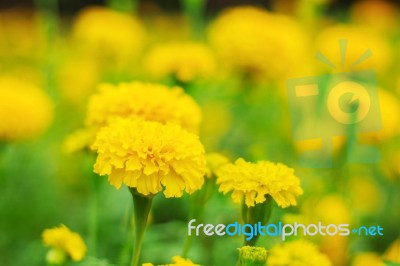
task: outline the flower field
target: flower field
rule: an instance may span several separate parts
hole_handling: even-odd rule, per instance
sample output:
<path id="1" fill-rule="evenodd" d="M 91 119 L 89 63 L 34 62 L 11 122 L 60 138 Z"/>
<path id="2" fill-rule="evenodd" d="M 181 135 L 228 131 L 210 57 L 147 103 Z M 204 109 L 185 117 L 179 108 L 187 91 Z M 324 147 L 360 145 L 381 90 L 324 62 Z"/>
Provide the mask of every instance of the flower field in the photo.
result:
<path id="1" fill-rule="evenodd" d="M 32 6 L 13 6 L 0 9 L 0 265 L 11 266 L 145 266 L 166 265 L 189 266 L 399 266 L 400 261 L 400 6 L 394 1 L 363 0 L 346 3 L 332 0 L 246 1 L 179 0 L 176 8 L 163 8 L 162 1 L 107 0 L 103 5 L 86 4 L 76 12 L 70 11 L 62 1 L 36 0 Z"/>

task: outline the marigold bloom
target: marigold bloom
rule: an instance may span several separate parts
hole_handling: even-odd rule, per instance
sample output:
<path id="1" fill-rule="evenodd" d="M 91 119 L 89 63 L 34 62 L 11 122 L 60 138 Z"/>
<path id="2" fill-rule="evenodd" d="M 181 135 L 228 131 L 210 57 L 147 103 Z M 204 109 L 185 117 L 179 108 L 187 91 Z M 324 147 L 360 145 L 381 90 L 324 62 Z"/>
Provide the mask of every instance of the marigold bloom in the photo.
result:
<path id="1" fill-rule="evenodd" d="M 89 100 L 86 121 L 87 126 L 92 127 L 100 127 L 106 125 L 111 121 L 118 117 L 129 118 L 143 118 L 144 120 L 157 121 L 164 124 L 168 122 L 175 123 L 192 132 L 197 132 L 201 119 L 201 110 L 194 100 L 179 87 L 168 88 L 167 86 L 155 84 L 150 84 L 138 82 L 122 83 L 118 85 L 102 84 L 99 87 L 99 93 L 92 96 Z"/>
<path id="2" fill-rule="evenodd" d="M 369 28 L 350 25 L 337 25 L 325 29 L 320 32 L 316 39 L 316 47 L 321 52 L 336 66 L 336 71 L 345 71 L 367 69 L 373 68 L 379 71 L 385 71 L 391 62 L 391 48 L 385 39 L 379 34 Z M 342 69 L 342 64 L 341 51 L 338 40 L 343 39 L 347 40 L 347 47 L 345 56 L 344 69 Z M 357 65 L 354 65 L 359 59 L 369 48 L 373 55 L 366 60 Z"/>
<path id="3" fill-rule="evenodd" d="M 124 61 L 137 56 L 143 47 L 146 34 L 143 25 L 139 20 L 132 16 L 102 7 L 89 7 L 80 12 L 76 18 L 73 25 L 72 35 L 76 45 L 85 51 L 92 53 L 97 56 L 107 59 L 108 64 L 110 58 L 118 62 Z"/>
<path id="4" fill-rule="evenodd" d="M 353 213 L 358 212 L 362 214 L 369 214 L 374 213 L 379 210 L 383 205 L 385 201 L 385 196 L 382 192 L 380 188 L 372 179 L 367 176 L 361 175 L 363 176 L 355 176 L 350 179 L 348 185 L 349 196 Z"/>
<path id="5" fill-rule="evenodd" d="M 216 61 L 213 54 L 209 48 L 203 44 L 191 42 L 183 42 L 181 43 L 171 43 L 158 45 L 151 49 L 144 60 L 144 67 L 148 73 L 157 78 L 161 78 L 170 75 L 174 75 L 179 81 L 188 82 L 200 77 L 207 77 L 214 73 L 216 66 Z"/>
<path id="6" fill-rule="evenodd" d="M 174 263 L 170 264 L 162 265 L 165 266 L 201 266 L 199 265 L 194 263 L 189 259 L 185 259 L 179 256 L 174 256 L 172 259 Z M 146 263 L 141 266 L 155 266 L 151 263 Z"/>
<path id="7" fill-rule="evenodd" d="M 26 82 L 21 81 L 15 78 L 7 77 L 2 77 L 0 80 L 0 141 L 3 140 L 7 141 L 28 139 L 35 138 L 46 130 L 52 121 L 53 115 L 53 107 L 50 98 L 41 90 L 34 85 Z"/>
<path id="8" fill-rule="evenodd" d="M 239 158 L 232 164 L 227 164 L 220 167 L 217 171 L 217 184 L 220 185 L 219 190 L 225 194 L 232 191 L 232 198 L 234 202 L 239 203 L 244 196 L 245 203 L 249 208 L 257 204 L 266 201 L 266 196 L 269 195 L 283 208 L 297 204 L 296 197 L 303 193 L 299 178 L 294 175 L 294 170 L 280 163 L 274 163 L 267 161 L 260 161 L 256 163 L 251 163 Z"/>
<path id="9" fill-rule="evenodd" d="M 277 246 L 273 247 L 270 251 L 268 259 L 268 266 L 284 266 L 288 265 L 305 266 L 328 266 L 332 265 L 327 256 L 323 254 L 318 250 L 317 246 L 310 242 L 303 240 L 294 240 L 296 241 L 287 242 Z"/>
<path id="10" fill-rule="evenodd" d="M 63 225 L 49 229 L 44 230 L 42 237 L 44 244 L 47 246 L 65 251 L 69 255 L 73 261 L 78 261 L 82 260 L 85 255 L 87 248 L 83 240 L 80 235 L 71 231 L 64 225 Z"/>
<path id="11" fill-rule="evenodd" d="M 306 202 L 304 207 L 308 206 L 309 210 L 313 211 L 315 216 L 318 217 L 318 221 L 328 224 L 339 224 L 344 223 L 351 224 L 351 212 L 344 199 L 341 195 L 337 194 L 330 194 L 332 195 L 327 195 L 321 199 L 316 203 L 314 201 Z"/>
<path id="12" fill-rule="evenodd" d="M 242 71 L 251 73 L 256 76 L 276 77 L 283 74 L 287 74 L 298 66 L 308 47 L 308 38 L 304 30 L 300 27 L 298 23 L 290 18 L 282 15 L 273 14 L 263 9 L 249 6 L 226 9 L 211 25 L 209 31 L 209 38 L 210 42 L 223 61 Z"/>
<path id="13" fill-rule="evenodd" d="M 206 177 L 210 178 L 215 175 L 217 169 L 223 165 L 229 163 L 229 159 L 227 158 L 223 155 L 219 153 L 208 153 L 205 158 L 206 158 L 207 165 L 206 170 Z"/>
<path id="14" fill-rule="evenodd" d="M 119 119 L 107 127 L 103 127 L 98 133 L 92 148 L 97 151 L 98 155 L 94 168 L 95 173 L 109 176 L 109 182 L 118 189 L 123 184 L 137 189 L 140 194 L 147 195 L 155 194 L 163 190 L 166 197 L 181 197 L 184 189 L 187 193 L 192 193 L 202 187 L 204 180 L 205 166 L 204 149 L 197 136 L 184 130 L 177 125 L 173 124 L 164 125 L 160 123 L 140 120 Z"/>

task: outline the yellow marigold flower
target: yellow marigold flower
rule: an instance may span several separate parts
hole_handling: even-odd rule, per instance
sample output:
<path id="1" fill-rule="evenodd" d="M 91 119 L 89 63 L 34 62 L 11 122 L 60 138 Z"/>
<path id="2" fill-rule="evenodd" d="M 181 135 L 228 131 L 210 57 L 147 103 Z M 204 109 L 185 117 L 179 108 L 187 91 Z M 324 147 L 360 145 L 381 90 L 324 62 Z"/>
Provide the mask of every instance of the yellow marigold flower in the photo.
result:
<path id="1" fill-rule="evenodd" d="M 391 59 L 391 48 L 385 39 L 380 35 L 369 28 L 351 25 L 337 25 L 325 29 L 320 32 L 316 39 L 316 47 L 321 52 L 336 66 L 336 71 L 345 71 L 367 69 L 377 69 L 377 71 L 384 71 L 389 66 Z M 347 39 L 347 47 L 345 56 L 344 69 L 342 69 L 341 54 L 341 50 L 339 46 L 339 39 Z M 353 66 L 368 49 L 372 52 L 372 56 L 358 65 Z"/>
<path id="2" fill-rule="evenodd" d="M 128 186 L 136 188 L 138 192 L 144 195 L 156 194 L 165 188 L 163 193 L 167 197 L 181 197 L 184 189 L 187 193 L 192 193 L 202 187 L 204 181 L 205 167 L 204 149 L 197 136 L 184 130 L 177 125 L 173 124 L 164 125 L 157 122 L 139 120 L 119 119 L 110 125 L 101 129 L 98 133 L 92 148 L 97 151 L 98 155 L 94 168 L 95 173 L 109 176 L 109 182 L 118 189 L 123 183 Z"/>
<path id="3" fill-rule="evenodd" d="M 217 169 L 223 165 L 229 163 L 229 159 L 227 158 L 223 155 L 219 153 L 208 153 L 205 158 L 206 158 L 207 165 L 206 168 L 206 177 L 210 178 L 215 175 Z"/>
<path id="4" fill-rule="evenodd" d="M 183 42 L 181 43 L 171 43 L 158 45 L 151 49 L 144 60 L 144 67 L 149 74 L 157 78 L 165 77 L 173 74 L 179 81 L 188 82 L 200 77 L 207 77 L 214 73 L 216 66 L 216 61 L 213 54 L 209 48 L 203 44 L 191 42 Z"/>
<path id="5" fill-rule="evenodd" d="M 351 214 L 349 208 L 341 195 L 333 194 L 332 195 L 328 195 L 321 199 L 318 203 L 312 202 L 309 203 L 308 208 L 312 209 L 318 220 L 324 223 L 328 224 L 332 223 L 333 224 L 351 223 Z"/>
<path id="6" fill-rule="evenodd" d="M 304 30 L 300 27 L 298 23 L 290 18 L 282 15 L 273 14 L 263 9 L 249 6 L 226 9 L 211 25 L 209 31 L 209 38 L 210 42 L 223 61 L 238 69 L 256 76 L 278 77 L 288 73 L 298 66 L 308 47 L 308 39 Z"/>
<path id="7" fill-rule="evenodd" d="M 53 106 L 51 101 L 45 93 L 34 85 L 11 77 L 0 77 L 0 141 L 7 141 L 28 139 L 35 138 L 46 130 L 52 121 L 53 115 Z"/>
<path id="8" fill-rule="evenodd" d="M 85 51 L 90 52 L 97 56 L 109 60 L 110 58 L 118 62 L 127 60 L 138 55 L 144 45 L 144 41 L 146 33 L 142 23 L 136 18 L 127 14 L 118 12 L 113 10 L 102 7 L 89 7 L 80 12 L 74 21 L 72 33 L 75 44 Z"/>
<path id="9" fill-rule="evenodd" d="M 172 259 L 174 263 L 170 264 L 162 265 L 163 266 L 201 266 L 199 265 L 194 263 L 189 259 L 185 259 L 179 256 L 174 256 Z M 145 263 L 141 265 L 144 266 L 153 266 L 153 264 L 151 263 Z"/>
<path id="10" fill-rule="evenodd" d="M 251 163 L 239 158 L 232 164 L 227 164 L 220 167 L 217 171 L 217 184 L 220 185 L 219 190 L 225 194 L 232 191 L 232 198 L 234 202 L 239 203 L 244 196 L 245 204 L 249 207 L 253 206 L 266 200 L 266 196 L 269 195 L 283 208 L 297 204 L 296 197 L 303 193 L 299 178 L 294 175 L 294 170 L 280 163 L 274 163 L 267 161 L 260 161 L 256 163 Z"/>
<path id="11" fill-rule="evenodd" d="M 92 96 L 89 100 L 86 121 L 87 126 L 92 127 L 100 127 L 106 125 L 116 118 L 141 118 L 152 121 L 157 121 L 164 124 L 168 122 L 175 123 L 192 132 L 197 132 L 201 119 L 201 110 L 194 100 L 179 87 L 168 88 L 167 86 L 155 84 L 149 84 L 138 82 L 122 83 L 118 85 L 102 84 L 99 87 L 99 93 Z"/>
<path id="12" fill-rule="evenodd" d="M 366 253 L 361 253 L 356 255 L 353 261 L 352 266 L 362 266 L 366 265 L 371 266 L 384 266 L 386 265 L 382 260 L 378 254 L 371 252 L 364 252 Z"/>
<path id="13" fill-rule="evenodd" d="M 66 252 L 73 261 L 78 261 L 82 260 L 85 255 L 87 248 L 83 240 L 80 235 L 71 231 L 64 225 L 63 225 L 49 229 L 44 230 L 42 237 L 44 244 L 47 246 Z"/>
<path id="14" fill-rule="evenodd" d="M 273 247 L 270 251 L 268 259 L 268 266 L 284 266 L 288 265 L 305 266 L 328 266 L 332 265 L 332 264 L 326 255 L 322 254 L 318 249 L 317 246 L 310 242 L 303 240 L 297 240 L 295 241 L 287 242 L 277 246 Z"/>

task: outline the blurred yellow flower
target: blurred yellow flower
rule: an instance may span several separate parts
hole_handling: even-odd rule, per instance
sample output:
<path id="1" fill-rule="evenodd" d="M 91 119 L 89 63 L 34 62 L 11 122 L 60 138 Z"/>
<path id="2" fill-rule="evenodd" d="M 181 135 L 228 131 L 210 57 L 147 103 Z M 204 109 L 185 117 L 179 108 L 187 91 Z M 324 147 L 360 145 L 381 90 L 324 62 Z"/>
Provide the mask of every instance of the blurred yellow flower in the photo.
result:
<path id="1" fill-rule="evenodd" d="M 391 48 L 386 40 L 372 29 L 360 26 L 348 25 L 342 24 L 344 25 L 336 25 L 320 31 L 316 38 L 316 48 L 328 59 L 336 66 L 335 70 L 340 72 L 345 71 L 369 69 L 376 69 L 378 72 L 385 71 L 391 62 Z M 341 50 L 339 46 L 339 40 L 346 39 L 347 41 L 347 47 L 344 60 L 345 58 L 343 69 L 342 64 Z M 354 65 L 368 49 L 372 52 L 372 56 L 356 65 Z"/>
<path id="2" fill-rule="evenodd" d="M 349 185 L 349 194 L 351 202 L 352 210 L 360 212 L 362 214 L 370 214 L 376 211 L 380 210 L 384 203 L 385 196 L 380 190 L 376 183 L 369 178 L 364 176 L 360 176 L 358 177 L 354 177 L 350 180 Z"/>
<path id="3" fill-rule="evenodd" d="M 319 251 L 317 246 L 310 242 L 303 240 L 294 240 L 296 241 L 287 242 L 277 246 L 275 246 L 270 250 L 268 260 L 268 266 L 285 266 L 289 265 L 304 266 L 328 266 L 332 265 L 328 257 Z"/>
<path id="4" fill-rule="evenodd" d="M 270 13 L 263 9 L 250 6 L 243 6 L 225 10 L 210 26 L 209 33 L 209 38 L 210 42 L 223 61 L 245 73 L 257 78 L 264 77 L 275 78 L 287 75 L 292 71 L 300 66 L 304 69 L 304 64 L 299 64 L 304 56 L 308 48 L 308 38 L 305 32 L 296 21 L 286 16 Z"/>
<path id="5" fill-rule="evenodd" d="M 330 223 L 335 224 L 350 224 L 351 220 L 351 214 L 349 208 L 341 195 L 333 194 L 325 196 L 316 203 L 314 202 L 309 205 L 305 204 L 305 206 L 303 206 L 313 212 L 318 221 L 328 224 Z"/>
<path id="6" fill-rule="evenodd" d="M 138 82 L 122 83 L 118 85 L 102 84 L 99 87 L 99 92 L 91 96 L 89 100 L 86 121 L 86 125 L 90 127 L 100 127 L 106 125 L 111 121 L 116 118 L 122 117 L 127 118 L 141 118 L 152 121 L 157 121 L 164 124 L 169 122 L 177 124 L 189 131 L 197 133 L 201 119 L 201 110 L 197 103 L 179 87 L 168 88 L 167 86 L 155 84 L 150 84 Z"/>
<path id="7" fill-rule="evenodd" d="M 70 258 L 74 261 L 78 261 L 82 260 L 86 253 L 87 248 L 83 240 L 80 235 L 71 231 L 64 225 L 60 225 L 62 226 L 52 228 L 44 230 L 42 237 L 44 244 L 54 249 L 60 250 L 66 252 Z"/>
<path id="8" fill-rule="evenodd" d="M 385 252 L 383 256 L 383 259 L 394 263 L 400 263 L 400 239 L 397 239 L 391 244 Z"/>
<path id="9" fill-rule="evenodd" d="M 73 23 L 72 35 L 75 45 L 85 52 L 106 60 L 104 63 L 114 62 L 119 63 L 128 61 L 134 57 L 138 56 L 145 42 L 146 34 L 144 27 L 138 19 L 130 15 L 102 7 L 88 7 L 80 12 Z"/>
<path id="10" fill-rule="evenodd" d="M 384 266 L 386 265 L 382 260 L 378 254 L 371 252 L 364 252 L 366 253 L 361 253 L 356 255 L 351 265 L 354 266 L 367 266 L 365 265 L 372 266 Z"/>
<path id="11" fill-rule="evenodd" d="M 338 235 L 333 235 L 335 236 L 325 237 L 321 238 L 320 248 L 322 252 L 326 254 L 334 265 L 348 265 L 348 248 L 349 242 L 347 237 Z"/>
<path id="12" fill-rule="evenodd" d="M 164 125 L 160 123 L 140 120 L 119 119 L 99 131 L 92 147 L 99 154 L 93 169 L 97 174 L 109 176 L 109 182 L 118 189 L 123 183 L 128 186 L 136 188 L 139 193 L 145 196 L 158 193 L 164 188 L 164 196 L 169 197 L 181 197 L 184 190 L 190 194 L 202 187 L 204 181 L 205 165 L 204 149 L 197 136 L 184 130 L 177 125 L 173 124 Z"/>
<path id="13" fill-rule="evenodd" d="M 200 266 L 200 265 L 193 263 L 190 259 L 186 259 L 179 256 L 175 256 L 172 258 L 173 262 L 172 264 L 159 265 L 162 266 Z M 144 266 L 155 266 L 151 263 L 145 263 L 141 265 Z"/>
<path id="14" fill-rule="evenodd" d="M 176 42 L 174 43 L 160 44 L 152 48 L 144 58 L 144 67 L 147 72 L 154 77 L 159 78 L 167 77 L 167 76 L 172 75 L 181 82 L 189 82 L 197 78 L 207 77 L 213 74 L 216 69 L 216 61 L 212 52 L 206 45 L 200 43 L 188 42 L 182 42 L 180 43 Z"/>
<path id="15" fill-rule="evenodd" d="M 6 141 L 21 140 L 35 138 L 46 130 L 49 126 L 53 117 L 53 106 L 49 97 L 41 90 L 33 84 L 25 82 L 13 77 L 0 77 L 0 140 Z"/>
<path id="16" fill-rule="evenodd" d="M 379 102 L 379 107 L 381 115 L 382 128 L 375 132 L 361 134 L 362 140 L 369 142 L 381 142 L 389 139 L 395 136 L 400 133 L 400 100 L 395 95 L 388 91 L 382 89 L 378 90 Z"/>
<path id="17" fill-rule="evenodd" d="M 270 195 L 277 203 L 282 208 L 297 204 L 296 197 L 303 193 L 299 178 L 294 175 L 294 170 L 280 163 L 274 163 L 267 161 L 260 161 L 256 163 L 251 163 L 239 158 L 232 164 L 227 164 L 220 167 L 217 171 L 217 182 L 220 186 L 219 191 L 225 194 L 232 191 L 232 198 L 235 203 L 240 203 L 244 197 L 246 206 L 251 207 L 259 203 L 266 201 L 266 196 Z"/>
<path id="18" fill-rule="evenodd" d="M 205 176 L 209 178 L 215 176 L 217 169 L 226 164 L 229 163 L 229 159 L 227 158 L 223 155 L 219 153 L 208 153 L 205 155 L 206 161 L 206 174 Z"/>

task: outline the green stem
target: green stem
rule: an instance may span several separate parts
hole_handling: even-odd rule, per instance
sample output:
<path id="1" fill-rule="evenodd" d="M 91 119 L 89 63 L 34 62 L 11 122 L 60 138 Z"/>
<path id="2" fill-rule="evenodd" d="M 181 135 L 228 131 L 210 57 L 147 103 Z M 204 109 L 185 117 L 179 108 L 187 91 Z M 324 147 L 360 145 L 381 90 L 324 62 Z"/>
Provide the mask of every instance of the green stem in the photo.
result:
<path id="1" fill-rule="evenodd" d="M 133 248 L 133 253 L 132 257 L 131 266 L 139 266 L 139 261 L 144 234 L 147 224 L 149 214 L 151 209 L 152 201 L 152 197 L 146 197 L 140 194 L 134 189 L 130 189 L 133 198 L 134 208 L 135 232 L 135 244 Z"/>
<path id="2" fill-rule="evenodd" d="M 43 32 L 46 42 L 46 53 L 41 67 L 45 82 L 45 87 L 50 96 L 54 99 L 57 99 L 57 92 L 55 88 L 57 88 L 55 79 L 56 63 L 56 46 L 57 38 L 59 31 L 59 9 L 57 0 L 35 0 L 35 5 L 39 11 L 41 18 L 41 28 Z"/>
<path id="3" fill-rule="evenodd" d="M 203 31 L 204 23 L 204 13 L 206 2 L 206 0 L 182 0 L 182 4 L 184 8 L 185 13 L 188 18 L 189 19 L 192 30 L 193 36 L 195 39 L 200 39 Z"/>
<path id="4" fill-rule="evenodd" d="M 187 258 L 187 256 L 193 241 L 193 235 L 187 235 L 185 241 L 182 253 L 182 257 L 185 258 Z"/>
<path id="5" fill-rule="evenodd" d="M 100 178 L 96 175 L 91 175 L 91 190 L 90 207 L 89 224 L 89 228 L 90 254 L 94 257 L 96 257 L 97 242 L 98 222 L 98 196 L 99 180 Z"/>
<path id="6" fill-rule="evenodd" d="M 243 201 L 242 206 L 242 217 L 243 221 L 247 224 L 257 224 L 259 221 L 263 225 L 267 223 L 271 215 L 272 211 L 272 200 L 270 196 L 267 196 L 266 200 L 262 203 L 257 204 L 253 207 L 248 207 Z M 252 236 L 254 237 L 249 240 L 246 240 L 246 235 L 244 238 L 244 245 L 253 246 L 255 246 L 259 237 L 258 233 L 257 235 Z"/>
<path id="7" fill-rule="evenodd" d="M 202 215 L 204 211 L 204 207 L 205 205 L 211 197 L 213 193 L 215 186 L 215 179 L 211 178 L 206 178 L 203 186 L 201 190 L 197 191 L 191 195 L 190 199 L 190 203 L 189 220 L 194 219 L 198 221 L 202 219 Z M 192 235 L 187 235 L 185 241 L 182 252 L 182 257 L 187 258 L 188 253 L 192 244 L 194 236 Z"/>

